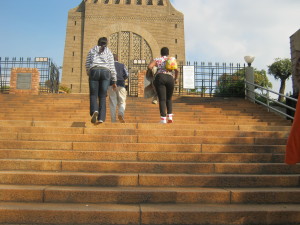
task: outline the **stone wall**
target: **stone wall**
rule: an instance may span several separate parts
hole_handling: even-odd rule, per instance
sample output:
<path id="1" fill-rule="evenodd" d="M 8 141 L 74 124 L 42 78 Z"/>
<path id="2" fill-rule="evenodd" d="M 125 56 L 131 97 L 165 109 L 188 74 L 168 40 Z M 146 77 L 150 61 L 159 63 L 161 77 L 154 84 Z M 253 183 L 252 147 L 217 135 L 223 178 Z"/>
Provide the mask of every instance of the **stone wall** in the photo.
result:
<path id="1" fill-rule="evenodd" d="M 291 49 L 292 70 L 293 75 L 292 80 L 293 78 L 293 93 L 299 93 L 300 85 L 300 30 L 297 31 L 297 32 L 290 37 Z"/>
<path id="2" fill-rule="evenodd" d="M 11 72 L 10 83 L 10 94 L 39 94 L 39 88 L 40 76 L 39 72 L 37 68 L 12 68 Z"/>
<path id="3" fill-rule="evenodd" d="M 145 87 L 144 82 L 146 74 L 146 70 L 142 70 L 144 71 L 140 71 L 138 74 L 138 97 L 144 97 L 144 89 Z"/>

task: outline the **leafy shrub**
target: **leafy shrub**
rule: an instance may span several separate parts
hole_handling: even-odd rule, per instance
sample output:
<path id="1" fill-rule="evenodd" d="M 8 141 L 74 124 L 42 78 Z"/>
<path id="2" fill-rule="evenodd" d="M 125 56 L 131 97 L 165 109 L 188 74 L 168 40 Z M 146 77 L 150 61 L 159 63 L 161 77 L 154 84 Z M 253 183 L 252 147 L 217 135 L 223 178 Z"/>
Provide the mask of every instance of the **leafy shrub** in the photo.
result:
<path id="1" fill-rule="evenodd" d="M 71 93 L 71 89 L 65 85 L 64 84 L 60 84 L 59 87 L 59 93 Z"/>
<path id="2" fill-rule="evenodd" d="M 216 92 L 216 96 L 236 97 L 244 97 L 245 95 L 245 86 L 244 79 L 242 76 L 234 75 L 223 74 L 219 79 L 217 85 Z"/>

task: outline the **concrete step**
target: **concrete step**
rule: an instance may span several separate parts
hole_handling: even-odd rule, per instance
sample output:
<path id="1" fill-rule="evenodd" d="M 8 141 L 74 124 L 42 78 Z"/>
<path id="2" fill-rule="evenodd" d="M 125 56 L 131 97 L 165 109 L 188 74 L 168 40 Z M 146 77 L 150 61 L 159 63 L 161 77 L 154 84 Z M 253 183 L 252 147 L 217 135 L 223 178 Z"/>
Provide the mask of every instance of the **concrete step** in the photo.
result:
<path id="1" fill-rule="evenodd" d="M 272 114 L 267 116 L 266 112 L 235 112 L 237 113 L 229 112 L 224 112 L 220 110 L 199 110 L 185 107 L 179 108 L 174 107 L 174 118 L 190 120 L 194 119 L 198 120 L 218 118 L 217 119 L 225 118 L 229 120 L 242 120 L 246 119 L 250 120 L 267 121 L 271 121 L 275 122 L 279 121 L 284 122 L 288 122 L 283 118 Z M 35 117 L 51 119 L 53 114 L 54 116 L 60 118 L 70 118 L 89 117 L 89 111 L 87 106 L 86 109 L 70 108 L 65 108 L 59 109 L 53 108 L 44 108 L 37 105 L 32 105 L 27 107 L 23 107 L 16 109 L 3 105 L 7 108 L 0 109 L 1 117 L 6 118 L 13 118 L 14 116 L 22 118 L 28 118 Z M 142 108 L 140 109 L 127 107 L 125 114 L 126 118 L 135 117 L 139 119 L 146 118 L 154 118 L 159 117 L 159 113 L 158 108 L 150 108 L 147 106 L 137 106 Z M 107 111 L 107 116 L 110 116 L 109 109 Z M 147 108 L 146 112 L 142 109 Z M 26 110 L 26 114 L 22 113 Z"/>
<path id="2" fill-rule="evenodd" d="M 62 160 L 77 160 L 92 161 L 96 160 L 105 161 L 137 161 L 160 162 L 181 162 L 214 163 L 269 163 L 282 163 L 284 160 L 284 152 L 280 153 L 264 153 L 260 152 L 244 153 L 239 152 L 237 153 L 201 153 L 179 152 L 145 152 L 123 151 L 89 151 L 85 150 L 81 151 L 55 150 L 9 149 L 0 149 L 0 159 L 32 159 L 39 160 L 37 159 Z"/>
<path id="3" fill-rule="evenodd" d="M 264 126 L 268 125 L 275 126 L 291 126 L 290 122 L 282 121 L 267 120 L 255 119 L 249 119 L 229 120 L 226 118 L 216 118 L 208 119 L 204 118 L 198 119 L 200 118 L 192 117 L 186 118 L 186 116 L 181 117 L 183 118 L 178 117 L 174 117 L 174 124 L 204 124 L 225 125 L 251 125 Z M 90 115 L 65 115 L 61 116 L 52 114 L 48 116 L 42 115 L 44 116 L 36 116 L 32 115 L 22 116 L 15 115 L 5 116 L 5 114 L 2 118 L 7 120 L 18 121 L 18 124 L 22 124 L 24 120 L 25 121 L 35 122 L 38 121 L 45 121 L 49 122 L 54 121 L 69 121 L 71 122 L 76 121 L 81 122 L 90 123 Z M 125 116 L 126 123 L 152 123 L 157 124 L 160 120 L 160 116 L 151 116 L 137 117 L 133 116 L 131 117 Z M 109 114 L 105 123 L 111 123 Z"/>
<path id="4" fill-rule="evenodd" d="M 180 162 L 159 162 L 137 161 L 103 161 L 63 160 L 54 160 L 46 159 L 40 160 L 34 159 L 0 159 L 0 171 L 11 170 L 47 171 L 76 172 L 115 173 L 172 173 L 201 174 L 280 174 L 295 174 L 300 173 L 300 166 L 296 165 L 292 167 L 282 163 L 206 163 Z"/>
<path id="5" fill-rule="evenodd" d="M 99 173 L 77 172 L 46 172 L 24 171 L 0 171 L 0 184 L 27 185 L 47 185 L 70 186 L 88 186 L 109 187 L 130 186 L 153 187 L 225 187 L 223 188 L 232 187 L 238 188 L 243 187 L 298 187 L 300 175 L 298 174 L 281 174 L 277 175 L 261 174 L 248 174 L 244 175 L 236 174 L 183 174 L 135 173 Z"/>
<path id="6" fill-rule="evenodd" d="M 300 222 L 300 205 L 296 204 L 275 204 L 271 206 L 258 204 L 250 204 L 246 205 L 234 204 L 230 205 L 224 204 L 145 204 L 138 205 L 130 204 L 66 204 L 44 203 L 4 203 L 0 203 L 0 223 L 5 224 L 80 224 L 130 224 L 134 225 L 147 224 L 196 224 L 203 225 L 246 224 L 251 224 L 255 225 L 262 224 L 283 224 L 287 225 L 292 224 L 296 224 Z"/>
<path id="7" fill-rule="evenodd" d="M 95 125 L 90 123 L 90 121 L 42 121 L 32 121 L 28 120 L 20 121 L 12 120 L 14 121 L 6 120 L 0 120 L 0 127 L 45 127 L 68 128 L 72 127 L 102 129 L 112 128 L 117 129 L 127 129 L 150 130 L 189 130 L 212 131 L 223 131 L 227 130 L 236 131 L 274 131 L 282 132 L 285 131 L 289 133 L 291 126 L 281 125 L 244 125 L 236 125 L 212 124 L 194 124 L 196 123 L 188 124 L 190 123 L 182 124 L 170 124 L 148 123 L 111 123 L 109 122 Z"/>
<path id="8" fill-rule="evenodd" d="M 47 186 L 7 185 L 0 185 L 0 201 L 5 202 L 26 202 L 49 203 L 88 203 L 97 204 L 102 203 L 125 204 L 141 204 L 145 203 L 158 204 L 166 203 L 191 204 L 273 204 L 297 204 L 300 200 L 300 190 L 297 188 L 229 188 L 225 189 L 221 188 L 182 188 L 176 187 L 172 188 L 166 187 L 154 188 L 144 187 L 92 187 L 70 186 Z"/>
<path id="9" fill-rule="evenodd" d="M 185 114 L 181 116 L 173 116 L 174 123 L 191 123 L 214 124 L 218 123 L 223 124 L 242 124 L 246 125 L 249 124 L 256 125 L 254 124 L 261 125 L 290 125 L 290 122 L 270 119 L 251 119 L 241 118 L 229 119 L 225 117 L 220 116 L 216 116 L 209 118 L 195 116 L 191 116 L 187 117 Z M 87 114 L 83 114 L 83 115 L 76 113 L 68 115 L 65 113 L 58 114 L 56 113 L 48 113 L 50 114 L 36 115 L 30 114 L 24 115 L 8 114 L 10 115 L 2 114 L 1 118 L 7 120 L 16 120 L 20 121 L 24 120 L 35 121 L 83 121 L 87 122 L 90 120 L 90 116 Z M 148 116 L 146 115 L 140 116 L 136 116 L 132 115 L 132 116 L 126 114 L 125 117 L 127 123 L 133 123 L 137 122 L 141 123 L 145 122 L 146 119 L 147 123 L 158 123 L 160 118 L 159 115 L 153 114 Z M 110 123 L 110 115 L 107 115 L 107 121 L 104 122 Z"/>
<path id="10" fill-rule="evenodd" d="M 268 207 L 265 205 L 249 204 L 251 205 L 225 205 L 217 204 L 219 205 L 196 204 L 192 205 L 184 204 L 171 204 L 169 205 L 141 205 L 142 215 L 142 224 L 201 224 L 209 225 L 242 224 L 295 224 L 299 223 L 300 216 L 295 212 L 299 212 L 299 205 L 275 205 Z M 290 216 L 294 217 L 289 219 Z"/>
<path id="11" fill-rule="evenodd" d="M 6 202 L 4 203 L 0 203 L 0 224 L 79 224 L 121 224 L 140 224 L 140 207 L 136 205 L 101 204 L 58 204 L 44 203 L 40 204 L 36 203 L 10 203 Z"/>
<path id="12" fill-rule="evenodd" d="M 169 162 L 197 162 L 201 163 L 206 162 L 232 163 L 240 162 L 241 163 L 265 163 L 269 162 L 278 163 L 282 163 L 284 160 L 284 153 L 255 153 L 257 152 L 249 153 L 242 153 L 244 154 L 238 153 L 199 153 L 177 152 L 139 152 L 138 155 L 139 160 L 158 162 L 162 161 Z"/>
<path id="13" fill-rule="evenodd" d="M 192 116 L 205 117 L 210 117 L 214 116 L 221 117 L 227 117 L 233 119 L 237 116 L 237 118 L 255 118 L 259 119 L 263 118 L 268 119 L 281 118 L 283 121 L 283 117 L 279 117 L 275 114 L 271 114 L 267 116 L 266 110 L 260 110 L 256 108 L 252 109 L 248 107 L 243 110 L 229 111 L 223 110 L 221 105 L 221 108 L 190 107 L 186 105 L 179 107 L 175 104 L 173 108 L 175 116 L 181 116 L 185 115 L 188 117 Z M 0 112 L 9 115 L 13 114 L 20 115 L 47 115 L 53 113 L 61 116 L 64 112 L 67 115 L 74 115 L 78 114 L 85 115 L 89 114 L 89 105 L 73 105 L 73 107 L 63 106 L 65 105 L 69 105 L 69 103 L 65 103 L 64 105 L 57 105 L 49 106 L 49 105 L 45 107 L 42 105 L 33 104 L 25 106 L 19 105 L 10 105 L 4 104 L 5 108 L 0 109 Z M 126 109 L 126 115 L 132 116 L 133 115 L 137 116 L 148 115 L 159 115 L 159 110 L 158 106 L 153 107 L 148 105 L 142 105 L 138 103 L 131 103 L 136 105 L 131 107 L 128 102 Z M 21 113 L 28 110 L 27 114 Z M 142 111 L 147 107 L 147 111 Z M 110 110 L 108 106 L 108 113 Z M 43 103 L 47 105 L 47 102 Z"/>
<path id="14" fill-rule="evenodd" d="M 24 133 L 26 134 L 31 133 L 36 133 L 48 135 L 49 134 L 83 134 L 106 135 L 131 135 L 166 136 L 189 136 L 218 137 L 253 137 L 275 139 L 284 139 L 288 138 L 289 131 L 252 131 L 230 130 L 212 130 L 178 129 L 141 129 L 126 127 L 127 126 L 122 127 L 118 126 L 115 129 L 113 126 L 105 128 L 105 127 L 90 128 L 76 127 L 59 127 L 58 129 L 54 127 L 33 127 L 1 126 L 0 129 L 1 136 L 7 133 L 17 133 L 15 134 Z"/>
<path id="15" fill-rule="evenodd" d="M 124 143 L 149 143 L 190 144 L 245 144 L 268 145 L 266 144 L 275 145 L 286 145 L 287 141 L 287 138 L 266 138 L 244 137 L 222 137 L 212 136 L 214 137 L 207 136 L 203 137 L 199 136 L 160 136 L 138 135 L 110 135 L 88 134 L 57 134 L 23 133 L 0 133 L 0 140 L 10 140 L 33 141 L 55 141 L 78 142 L 98 142 L 105 143 L 103 142 Z"/>
<path id="16" fill-rule="evenodd" d="M 239 144 L 205 144 L 207 143 L 199 144 L 184 144 L 152 143 L 130 143 L 88 142 L 80 142 L 54 141 L 56 142 L 48 141 L 34 141 L 12 140 L 0 140 L 0 149 L 14 149 L 51 150 L 55 150 L 96 151 L 106 151 L 149 152 L 175 152 L 214 153 L 239 153 L 237 152 L 246 153 L 256 152 L 263 153 L 284 153 L 286 145 L 265 145 L 249 144 L 245 145 Z"/>
<path id="17" fill-rule="evenodd" d="M 284 153 L 285 149 L 285 145 L 254 145 L 222 144 L 174 144 L 142 143 L 123 143 L 119 144 L 109 143 L 87 142 L 77 142 L 69 143 L 63 142 L 61 143 L 55 143 L 59 145 L 59 146 L 53 144 L 48 146 L 49 148 L 62 149 L 84 150 L 95 151 L 127 151 L 150 152 L 175 152 L 214 153 L 252 153 L 256 152 L 263 153 Z M 1 143 L 4 142 L 4 146 L 10 145 L 12 147 L 16 148 L 20 145 L 27 146 L 32 149 L 38 149 L 40 143 L 40 146 L 44 146 L 45 142 L 24 141 L 26 142 L 20 141 L 19 145 L 18 145 L 16 141 L 0 141 L 0 149 L 1 147 Z M 72 146 L 69 145 L 72 144 Z"/>

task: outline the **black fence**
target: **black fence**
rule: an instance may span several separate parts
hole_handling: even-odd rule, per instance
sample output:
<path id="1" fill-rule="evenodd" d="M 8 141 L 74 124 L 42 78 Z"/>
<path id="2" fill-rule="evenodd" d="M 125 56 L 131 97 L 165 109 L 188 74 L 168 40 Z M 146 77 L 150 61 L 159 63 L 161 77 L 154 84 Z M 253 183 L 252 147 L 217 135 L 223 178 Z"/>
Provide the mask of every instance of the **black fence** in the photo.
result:
<path id="1" fill-rule="evenodd" d="M 59 89 L 59 68 L 54 64 L 50 58 L 45 57 L 27 58 L 26 59 L 22 58 L 17 59 L 16 57 L 10 59 L 7 57 L 4 58 L 0 57 L 0 93 L 9 93 L 10 87 L 11 68 L 37 68 L 40 74 L 39 92 L 46 93 L 58 93 Z"/>
<path id="2" fill-rule="evenodd" d="M 192 64 L 188 62 L 184 64 L 180 62 L 179 67 L 179 83 L 175 86 L 174 95 L 195 95 L 205 97 L 214 97 L 218 96 L 223 97 L 244 97 L 245 93 L 245 86 L 244 82 L 245 78 L 245 65 L 236 64 L 216 63 L 215 64 L 202 62 L 200 63 L 195 62 Z M 58 93 L 59 89 L 59 68 L 54 64 L 50 58 L 43 57 L 29 58 L 14 58 L 10 59 L 6 56 L 4 59 L 0 57 L 0 93 L 9 93 L 10 85 L 11 68 L 38 68 L 40 75 L 39 91 L 42 93 Z M 146 71 L 148 63 L 142 60 L 135 61 L 131 62 L 128 68 L 130 74 L 127 86 L 129 96 L 138 96 L 138 76 L 141 71 Z M 184 66 L 192 66 L 194 71 L 194 88 L 192 89 L 185 88 L 184 83 L 184 77 L 183 70 Z"/>
<path id="3" fill-rule="evenodd" d="M 223 63 L 206 63 L 202 62 L 200 63 L 196 62 L 192 63 L 188 62 L 184 64 L 182 63 L 179 64 L 179 83 L 175 86 L 174 95 L 195 95 L 205 97 L 245 97 L 245 65 L 236 64 L 230 63 L 229 64 Z M 137 63 L 131 63 L 129 68 L 130 77 L 128 87 L 130 97 L 131 96 L 137 96 L 138 84 L 138 72 L 147 70 L 147 63 L 141 61 Z M 185 88 L 183 70 L 184 66 L 190 66 L 194 71 L 194 89 L 189 89 Z"/>

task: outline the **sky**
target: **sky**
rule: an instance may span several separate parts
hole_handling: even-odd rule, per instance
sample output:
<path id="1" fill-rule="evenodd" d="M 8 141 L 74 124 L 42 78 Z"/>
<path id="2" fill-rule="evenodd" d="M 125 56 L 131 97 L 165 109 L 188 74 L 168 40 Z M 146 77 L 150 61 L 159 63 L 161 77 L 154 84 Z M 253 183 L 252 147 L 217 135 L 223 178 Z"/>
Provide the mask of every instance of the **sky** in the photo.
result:
<path id="1" fill-rule="evenodd" d="M 244 56 L 249 55 L 256 56 L 252 66 L 259 70 L 263 69 L 267 71 L 269 66 L 278 58 L 290 58 L 290 36 L 300 29 L 300 0 L 254 0 L 250 1 L 244 0 L 171 0 L 174 7 L 184 14 L 185 26 L 186 61 L 221 63 L 244 63 Z M 2 29 L 0 35 L 0 57 L 25 57 L 50 57 L 58 67 L 63 65 L 63 59 L 68 11 L 80 4 L 82 0 L 0 0 L 0 25 Z M 275 80 L 272 75 L 268 75 L 269 80 L 273 83 L 273 90 L 278 91 L 280 82 Z M 292 91 L 292 83 L 290 79 L 287 84 L 286 93 Z"/>

